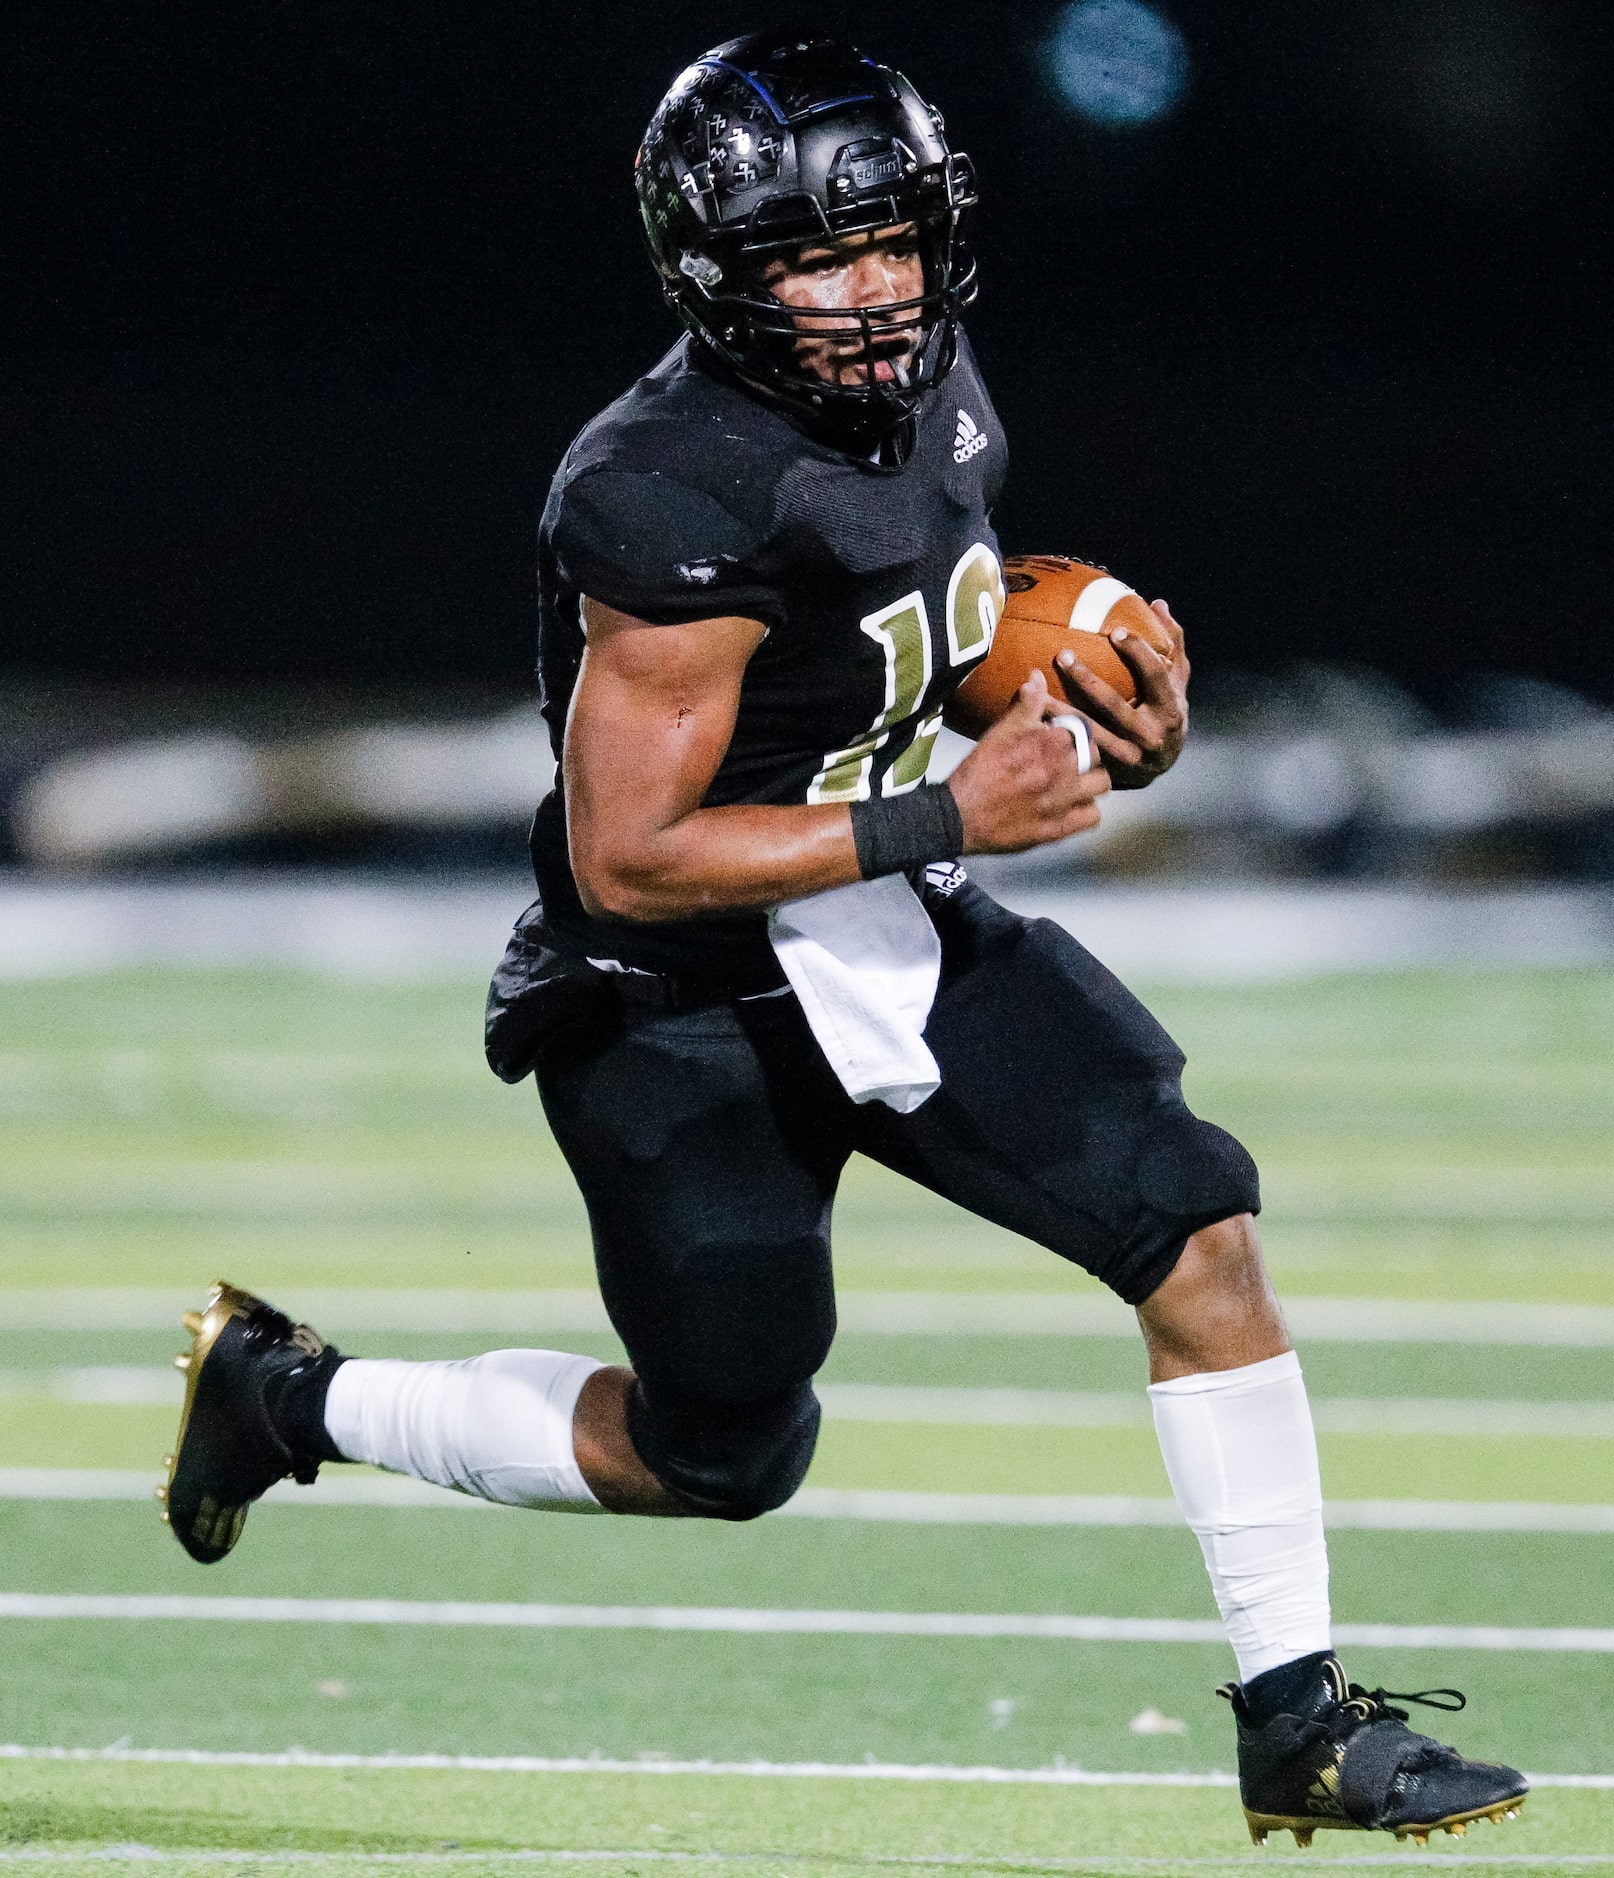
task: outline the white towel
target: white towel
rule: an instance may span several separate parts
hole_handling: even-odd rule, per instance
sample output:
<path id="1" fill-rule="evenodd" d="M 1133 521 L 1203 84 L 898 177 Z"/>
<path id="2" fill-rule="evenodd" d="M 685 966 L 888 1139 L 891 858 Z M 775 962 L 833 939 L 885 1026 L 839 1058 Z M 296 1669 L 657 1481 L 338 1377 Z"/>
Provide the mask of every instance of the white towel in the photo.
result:
<path id="1" fill-rule="evenodd" d="M 823 1053 L 854 1102 L 880 1101 L 902 1114 L 916 1109 L 940 1086 L 941 1072 L 922 1035 L 940 980 L 941 945 L 934 927 L 906 877 L 895 873 L 775 906 L 769 913 L 769 939 Z"/>

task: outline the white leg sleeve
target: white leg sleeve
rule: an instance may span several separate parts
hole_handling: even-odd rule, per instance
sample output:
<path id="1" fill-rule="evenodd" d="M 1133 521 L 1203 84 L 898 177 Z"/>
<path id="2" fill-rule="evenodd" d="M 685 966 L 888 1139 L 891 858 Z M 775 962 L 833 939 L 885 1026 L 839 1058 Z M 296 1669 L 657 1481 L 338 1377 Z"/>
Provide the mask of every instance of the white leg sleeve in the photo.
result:
<path id="1" fill-rule="evenodd" d="M 1327 1555 L 1323 1530 L 1320 1476 L 1314 1431 L 1298 1357 L 1293 1353 L 1228 1371 L 1201 1373 L 1149 1386 L 1160 1449 L 1178 1504 L 1201 1545 L 1217 1602 L 1244 1681 L 1300 1656 L 1331 1648 Z"/>
<path id="2" fill-rule="evenodd" d="M 590 1512 L 601 1511 L 574 1458 L 573 1421 L 577 1400 L 586 1379 L 602 1365 L 589 1357 L 515 1348 L 462 1361 L 417 1362 L 355 1359 L 342 1363 L 331 1380 L 325 1407 L 326 1430 L 343 1456 L 506 1505 Z"/>

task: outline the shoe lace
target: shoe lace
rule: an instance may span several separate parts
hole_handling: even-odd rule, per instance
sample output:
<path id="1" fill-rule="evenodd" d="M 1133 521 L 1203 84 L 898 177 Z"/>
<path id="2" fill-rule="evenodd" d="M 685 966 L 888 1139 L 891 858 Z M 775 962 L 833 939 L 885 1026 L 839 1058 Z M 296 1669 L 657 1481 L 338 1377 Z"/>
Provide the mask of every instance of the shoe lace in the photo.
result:
<path id="1" fill-rule="evenodd" d="M 305 1356 L 318 1357 L 327 1348 L 324 1341 L 310 1325 L 294 1322 L 282 1312 L 267 1304 L 261 1304 L 245 1321 L 248 1336 L 261 1336 L 288 1343 Z"/>
<path id="2" fill-rule="evenodd" d="M 1337 1706 L 1354 1717 L 1356 1727 L 1385 1719 L 1406 1722 L 1409 1718 L 1407 1710 L 1391 1706 L 1399 1701 L 1417 1704 L 1445 1712 L 1459 1712 L 1466 1708 L 1466 1698 L 1462 1692 L 1451 1688 L 1436 1688 L 1418 1692 L 1398 1692 L 1380 1688 L 1370 1691 L 1361 1685 L 1350 1683 L 1346 1699 Z"/>
<path id="3" fill-rule="evenodd" d="M 1407 1723 L 1408 1711 L 1393 1704 L 1402 1702 L 1416 1704 L 1447 1712 L 1458 1712 L 1466 1708 L 1466 1696 L 1459 1690 L 1444 1687 L 1414 1692 L 1391 1691 L 1382 1687 L 1370 1690 L 1360 1684 L 1348 1683 L 1344 1699 L 1332 1702 L 1320 1715 L 1299 1724 L 1293 1733 L 1296 1745 L 1309 1745 L 1326 1740 L 1339 1748 L 1363 1727 L 1386 1721 Z M 1414 1757 L 1420 1765 L 1453 1753 L 1430 1740 Z M 1239 1694 L 1239 1684 L 1230 1683 L 1220 1686 L 1215 1693 L 1231 1701 Z"/>

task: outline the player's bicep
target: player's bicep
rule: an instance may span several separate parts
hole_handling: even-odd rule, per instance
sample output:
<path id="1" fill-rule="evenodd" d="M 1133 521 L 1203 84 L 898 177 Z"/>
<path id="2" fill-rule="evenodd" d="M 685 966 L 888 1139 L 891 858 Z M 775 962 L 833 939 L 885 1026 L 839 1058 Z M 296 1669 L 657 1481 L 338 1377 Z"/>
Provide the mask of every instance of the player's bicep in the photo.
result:
<path id="1" fill-rule="evenodd" d="M 564 772 L 573 868 L 585 897 L 609 907 L 614 882 L 655 866 L 656 837 L 700 805 L 731 739 L 746 665 L 766 633 L 760 622 L 732 616 L 681 625 L 652 625 L 588 599 L 583 601 L 587 646 L 572 701 L 564 747 Z"/>

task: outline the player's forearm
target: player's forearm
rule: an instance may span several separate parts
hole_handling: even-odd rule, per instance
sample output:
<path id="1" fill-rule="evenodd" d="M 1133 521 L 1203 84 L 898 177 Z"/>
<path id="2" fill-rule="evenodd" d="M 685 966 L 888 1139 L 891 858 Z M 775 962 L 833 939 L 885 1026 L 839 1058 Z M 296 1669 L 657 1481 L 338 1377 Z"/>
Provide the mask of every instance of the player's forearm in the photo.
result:
<path id="1" fill-rule="evenodd" d="M 843 805 L 741 806 L 698 809 L 663 828 L 615 838 L 574 816 L 570 832 L 573 870 L 586 909 L 596 917 L 633 922 L 688 920 L 757 909 L 857 881 L 861 876 L 849 810 Z"/>

